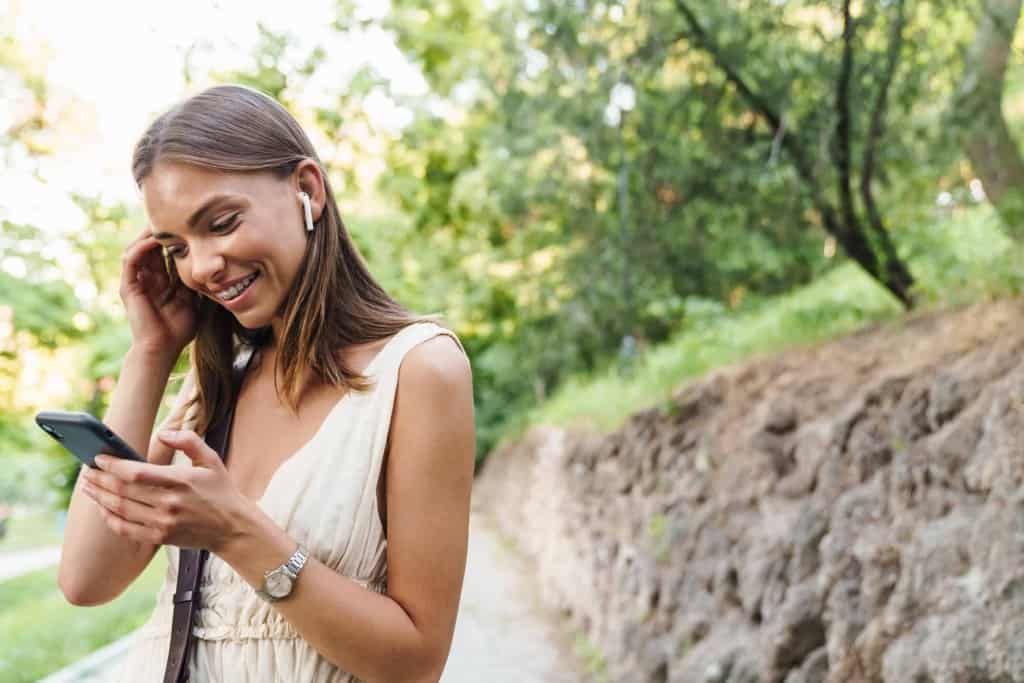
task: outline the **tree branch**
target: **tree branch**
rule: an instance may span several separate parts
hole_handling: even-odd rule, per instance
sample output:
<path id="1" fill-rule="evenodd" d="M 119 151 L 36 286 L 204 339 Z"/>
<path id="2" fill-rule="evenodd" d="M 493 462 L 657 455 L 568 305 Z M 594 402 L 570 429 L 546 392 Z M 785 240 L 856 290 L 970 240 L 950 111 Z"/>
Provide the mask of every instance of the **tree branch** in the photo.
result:
<path id="1" fill-rule="evenodd" d="M 838 195 L 845 225 L 853 225 L 857 220 L 854 207 L 851 178 L 850 146 L 851 142 L 851 128 L 849 94 L 853 62 L 853 43 L 855 31 L 855 24 L 851 15 L 851 0 L 843 0 L 843 48 L 836 88 L 836 139 L 834 143 L 834 160 L 837 170 Z"/>
<path id="2" fill-rule="evenodd" d="M 727 80 L 735 86 L 741 95 L 754 110 L 767 120 L 773 131 L 778 132 L 782 125 L 781 117 L 766 99 L 752 89 L 743 78 L 739 71 L 726 60 L 720 47 L 704 28 L 695 14 L 684 0 L 675 0 L 675 5 L 686 21 L 694 38 L 711 56 L 719 68 L 725 73 Z M 823 196 L 811 164 L 796 135 L 782 135 L 782 145 L 789 153 L 800 177 L 808 187 L 813 204 L 821 216 L 826 230 L 835 236 L 842 244 L 847 238 L 847 230 L 839 220 L 834 208 Z"/>
<path id="3" fill-rule="evenodd" d="M 780 122 L 780 117 L 766 100 L 752 90 L 736 69 L 725 60 L 720 47 L 711 37 L 700 23 L 698 18 L 683 0 L 676 0 L 676 6 L 688 23 L 693 34 L 708 52 L 745 99 L 765 118 L 774 130 L 778 129 Z"/>
<path id="4" fill-rule="evenodd" d="M 878 145 L 883 134 L 888 93 L 898 66 L 903 40 L 903 31 L 905 20 L 904 11 L 904 0 L 897 0 L 885 66 L 873 107 L 863 159 L 861 181 L 861 194 L 870 224 L 878 231 L 884 231 L 883 223 L 874 201 L 872 185 L 876 162 L 876 153 Z"/>

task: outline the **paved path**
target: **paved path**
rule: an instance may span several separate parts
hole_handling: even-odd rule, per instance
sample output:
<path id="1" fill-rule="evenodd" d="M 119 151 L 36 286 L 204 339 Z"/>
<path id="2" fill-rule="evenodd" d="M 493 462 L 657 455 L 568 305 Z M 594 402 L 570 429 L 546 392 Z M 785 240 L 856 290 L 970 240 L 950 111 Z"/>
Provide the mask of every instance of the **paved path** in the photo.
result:
<path id="1" fill-rule="evenodd" d="M 577 683 L 582 680 L 565 628 L 559 625 L 558 618 L 539 603 L 535 575 L 528 565 L 504 542 L 493 523 L 480 512 L 471 514 L 467 568 L 452 647 L 441 683 Z"/>
<path id="2" fill-rule="evenodd" d="M 61 552 L 60 546 L 55 546 L 0 554 L 0 581 L 16 578 L 21 575 L 52 566 L 59 563 Z"/>
<path id="3" fill-rule="evenodd" d="M 441 683 L 579 683 L 584 680 L 578 669 L 566 629 L 559 625 L 557 617 L 540 605 L 530 569 L 522 559 L 502 541 L 496 527 L 481 513 L 473 512 L 470 521 L 470 534 L 466 574 L 453 643 Z M 132 641 L 130 635 L 43 681 L 47 683 L 92 683 L 102 680 L 102 673 L 118 661 Z"/>

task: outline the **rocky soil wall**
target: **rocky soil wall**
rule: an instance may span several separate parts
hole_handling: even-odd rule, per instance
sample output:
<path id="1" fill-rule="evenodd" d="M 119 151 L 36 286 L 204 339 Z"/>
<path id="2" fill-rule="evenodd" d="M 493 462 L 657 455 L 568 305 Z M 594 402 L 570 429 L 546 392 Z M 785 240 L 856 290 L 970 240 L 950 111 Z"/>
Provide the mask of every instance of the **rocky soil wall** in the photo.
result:
<path id="1" fill-rule="evenodd" d="M 1003 301 L 948 313 L 924 315 L 816 347 L 763 358 L 715 372 L 681 388 L 666 405 L 636 414 L 611 435 L 541 426 L 491 455 L 477 481 L 478 493 L 500 525 L 534 563 L 545 602 L 560 608 L 604 655 L 609 682 L 794 683 L 877 681 L 899 683 L 1024 682 L 1024 387 L 1024 301 Z"/>

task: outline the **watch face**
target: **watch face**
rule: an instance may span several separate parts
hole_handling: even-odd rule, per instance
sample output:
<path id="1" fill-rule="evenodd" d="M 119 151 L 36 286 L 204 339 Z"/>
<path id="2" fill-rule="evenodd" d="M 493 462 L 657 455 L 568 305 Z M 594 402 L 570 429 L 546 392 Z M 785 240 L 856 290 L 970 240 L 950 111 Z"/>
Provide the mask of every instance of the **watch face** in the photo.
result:
<path id="1" fill-rule="evenodd" d="M 266 578 L 267 593 L 274 598 L 281 598 L 286 596 L 290 593 L 292 585 L 292 579 L 286 574 L 282 572 L 275 572 Z"/>

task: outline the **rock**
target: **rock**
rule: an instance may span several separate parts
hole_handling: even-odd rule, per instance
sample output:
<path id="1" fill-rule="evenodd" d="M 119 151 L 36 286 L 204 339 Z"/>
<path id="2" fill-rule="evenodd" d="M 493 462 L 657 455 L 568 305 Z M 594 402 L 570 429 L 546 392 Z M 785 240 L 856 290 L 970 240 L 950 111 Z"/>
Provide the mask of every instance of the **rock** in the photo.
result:
<path id="1" fill-rule="evenodd" d="M 487 508 L 535 568 L 541 600 L 562 611 L 605 663 L 608 681 L 670 683 L 940 683 L 1024 681 L 1024 329 L 1024 307 L 1014 300 L 952 312 L 923 314 L 820 345 L 757 359 L 692 381 L 674 395 L 667 409 L 640 411 L 610 435 L 540 426 L 489 455 L 474 486 L 474 505 Z"/>

